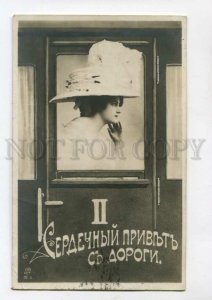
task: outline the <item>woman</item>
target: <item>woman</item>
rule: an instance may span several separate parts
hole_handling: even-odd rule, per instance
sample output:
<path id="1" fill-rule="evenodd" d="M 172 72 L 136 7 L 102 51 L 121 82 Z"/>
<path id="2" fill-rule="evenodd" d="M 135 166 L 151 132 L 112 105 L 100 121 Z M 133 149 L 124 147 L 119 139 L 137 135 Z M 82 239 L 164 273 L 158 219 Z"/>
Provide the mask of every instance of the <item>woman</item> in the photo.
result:
<path id="1" fill-rule="evenodd" d="M 122 128 L 121 124 L 119 120 L 119 116 L 121 112 L 121 108 L 123 104 L 123 97 L 103 96 L 90 96 L 86 97 L 76 97 L 74 109 L 79 109 L 80 113 L 80 117 L 76 118 L 72 120 L 69 127 L 71 132 L 74 136 L 85 136 L 94 138 L 99 136 L 99 134 L 103 127 L 107 124 L 109 128 L 107 128 L 109 135 L 113 142 L 116 148 L 118 147 L 122 141 Z"/>
<path id="2" fill-rule="evenodd" d="M 72 71 L 66 81 L 66 91 L 57 95 L 49 101 L 55 103 L 72 101 L 75 102 L 74 108 L 80 110 L 80 116 L 68 123 L 66 136 L 69 136 L 77 150 L 80 141 L 82 140 L 92 146 L 97 146 L 99 141 L 99 150 L 104 152 L 103 146 L 104 140 L 102 133 L 107 124 L 108 137 L 115 146 L 115 150 L 120 151 L 120 146 L 123 145 L 122 140 L 122 127 L 119 118 L 121 112 L 121 108 L 123 104 L 123 98 L 130 99 L 140 96 L 140 89 L 141 85 L 140 78 L 140 70 L 141 52 L 127 48 L 122 43 L 103 40 L 92 45 L 89 51 L 88 58 L 88 63 L 86 67 Z M 95 169 L 109 167 L 107 161 L 103 167 L 102 161 L 95 162 Z M 81 153 L 85 155 L 85 150 L 80 148 Z M 112 168 L 116 169 L 117 166 L 113 164 Z M 108 159 L 111 160 L 110 154 Z"/>

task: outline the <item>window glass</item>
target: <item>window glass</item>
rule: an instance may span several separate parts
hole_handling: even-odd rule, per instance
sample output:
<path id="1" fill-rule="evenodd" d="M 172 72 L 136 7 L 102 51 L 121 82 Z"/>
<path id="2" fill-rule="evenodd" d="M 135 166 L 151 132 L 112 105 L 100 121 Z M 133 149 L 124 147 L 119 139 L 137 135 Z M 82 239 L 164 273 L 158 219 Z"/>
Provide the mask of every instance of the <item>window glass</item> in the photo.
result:
<path id="1" fill-rule="evenodd" d="M 35 179 L 35 175 L 34 148 L 35 150 L 34 143 L 35 138 L 34 135 L 34 105 L 35 101 L 34 72 L 34 66 L 22 66 L 18 68 L 18 81 L 19 85 L 18 90 L 19 91 L 18 98 L 19 102 L 18 121 L 18 144 L 21 151 L 19 157 L 19 179 L 26 180 L 30 180 Z"/>
<path id="2" fill-rule="evenodd" d="M 167 118 L 167 146 L 168 144 L 167 153 L 167 179 L 182 179 L 182 151 L 179 149 L 183 147 L 182 134 L 182 66 L 174 66 L 168 65 L 166 69 L 166 96 Z"/>
<path id="3" fill-rule="evenodd" d="M 88 134 L 89 128 L 84 128 L 83 132 L 79 136 L 78 142 L 72 140 L 76 138 L 72 134 L 71 125 L 73 120 L 80 117 L 79 109 L 74 109 L 75 102 L 61 103 L 57 103 L 57 170 L 144 170 L 144 83 L 144 63 L 142 58 L 140 71 L 141 73 L 141 96 L 137 98 L 124 98 L 124 102 L 120 109 L 119 121 L 122 127 L 122 138 L 123 142 L 121 147 L 114 152 L 114 145 L 108 132 L 108 125 L 105 125 L 101 130 L 98 138 L 90 139 Z M 87 55 L 59 55 L 57 58 L 57 93 L 61 93 L 66 91 L 66 81 L 69 77 L 69 74 L 75 69 L 80 68 L 85 66 L 87 62 Z M 82 131 L 81 127 L 78 132 Z"/>

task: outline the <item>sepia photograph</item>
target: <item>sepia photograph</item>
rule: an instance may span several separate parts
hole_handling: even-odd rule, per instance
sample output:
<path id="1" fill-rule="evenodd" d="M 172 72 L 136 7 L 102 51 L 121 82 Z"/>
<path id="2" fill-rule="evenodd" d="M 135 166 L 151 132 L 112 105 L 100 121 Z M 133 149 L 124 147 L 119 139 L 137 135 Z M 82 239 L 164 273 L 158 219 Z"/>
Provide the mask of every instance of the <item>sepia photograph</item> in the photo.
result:
<path id="1" fill-rule="evenodd" d="M 185 290 L 185 255 L 186 239 L 185 235 L 186 165 L 186 16 L 122 15 L 108 16 L 104 15 L 14 15 L 13 20 L 13 139 L 10 144 L 13 158 L 13 289 L 61 290 Z"/>

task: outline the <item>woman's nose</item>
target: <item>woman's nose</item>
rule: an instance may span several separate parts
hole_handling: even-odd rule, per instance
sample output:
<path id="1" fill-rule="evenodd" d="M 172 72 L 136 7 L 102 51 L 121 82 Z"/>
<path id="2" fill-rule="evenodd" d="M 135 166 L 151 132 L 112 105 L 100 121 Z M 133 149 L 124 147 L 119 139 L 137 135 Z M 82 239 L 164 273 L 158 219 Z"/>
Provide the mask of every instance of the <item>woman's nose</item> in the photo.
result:
<path id="1" fill-rule="evenodd" d="M 117 107 L 116 110 L 116 112 L 120 114 L 121 112 L 120 107 Z"/>

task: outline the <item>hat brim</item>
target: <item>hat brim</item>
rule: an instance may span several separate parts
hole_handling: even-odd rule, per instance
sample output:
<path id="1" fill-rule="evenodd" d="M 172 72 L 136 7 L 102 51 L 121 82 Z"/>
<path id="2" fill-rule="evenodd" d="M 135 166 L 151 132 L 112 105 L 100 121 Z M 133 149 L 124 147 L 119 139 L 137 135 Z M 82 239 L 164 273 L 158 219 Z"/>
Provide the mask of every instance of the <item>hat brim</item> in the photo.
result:
<path id="1" fill-rule="evenodd" d="M 131 98 L 135 98 L 140 96 L 140 94 L 124 93 L 119 93 L 115 92 L 111 93 L 103 93 L 105 92 L 97 93 L 90 93 L 85 91 L 84 94 L 81 90 L 81 92 L 76 92 L 68 92 L 60 94 L 57 95 L 50 100 L 49 103 L 57 103 L 70 102 L 74 102 L 76 97 L 95 96 L 111 96 L 118 97 Z"/>

